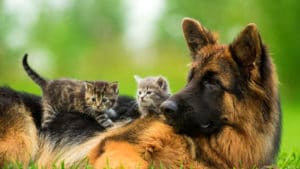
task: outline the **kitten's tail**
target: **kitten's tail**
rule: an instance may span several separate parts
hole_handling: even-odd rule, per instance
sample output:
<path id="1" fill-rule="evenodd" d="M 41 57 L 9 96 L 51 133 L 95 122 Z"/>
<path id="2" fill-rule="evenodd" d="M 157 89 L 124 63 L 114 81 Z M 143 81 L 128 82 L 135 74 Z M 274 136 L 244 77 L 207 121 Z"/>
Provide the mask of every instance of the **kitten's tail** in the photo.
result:
<path id="1" fill-rule="evenodd" d="M 47 83 L 47 81 L 43 78 L 31 68 L 28 64 L 27 60 L 28 54 L 26 53 L 23 58 L 23 67 L 26 72 L 31 79 L 41 87 L 43 88 Z"/>

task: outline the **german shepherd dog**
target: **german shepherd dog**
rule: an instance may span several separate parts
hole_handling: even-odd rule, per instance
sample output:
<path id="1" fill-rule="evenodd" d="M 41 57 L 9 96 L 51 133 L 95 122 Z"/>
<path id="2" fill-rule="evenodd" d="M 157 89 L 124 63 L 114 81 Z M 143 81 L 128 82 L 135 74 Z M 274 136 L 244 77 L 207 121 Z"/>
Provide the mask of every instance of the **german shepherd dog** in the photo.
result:
<path id="1" fill-rule="evenodd" d="M 85 142 L 74 146 L 60 145 L 58 149 L 51 149 L 51 143 L 46 143 L 37 159 L 38 164 L 47 164 L 59 155 L 60 159 L 65 161 L 65 164 L 72 164 L 87 155 L 90 164 L 97 169 L 106 167 L 117 168 L 147 168 L 151 167 L 158 168 L 162 165 L 167 168 L 197 168 L 201 169 L 230 168 L 259 168 L 274 164 L 279 149 L 281 133 L 281 114 L 278 90 L 278 83 L 275 68 L 265 46 L 262 42 L 259 33 L 255 24 L 249 24 L 244 28 L 233 42 L 228 45 L 219 44 L 215 36 L 194 19 L 185 18 L 182 24 L 184 35 L 192 57 L 192 62 L 187 84 L 182 90 L 172 96 L 160 106 L 165 119 L 150 117 L 139 119 L 124 127 L 111 130 L 89 139 Z"/>
<path id="2" fill-rule="evenodd" d="M 228 45 L 219 44 L 215 36 L 205 28 L 196 20 L 185 18 L 182 24 L 184 35 L 192 57 L 192 62 L 187 84 L 182 90 L 172 96 L 161 105 L 161 111 L 165 118 L 149 117 L 138 119 L 124 127 L 112 129 L 103 133 L 99 133 L 78 144 L 63 144 L 57 145 L 50 141 L 49 136 L 40 137 L 40 149 L 34 159 L 38 165 L 51 168 L 54 163 L 64 162 L 65 166 L 69 166 L 80 161 L 86 156 L 90 164 L 97 169 L 101 169 L 105 167 L 116 168 L 147 168 L 151 167 L 158 168 L 162 166 L 166 168 L 195 168 L 204 169 L 227 168 L 259 168 L 274 164 L 279 149 L 281 133 L 281 114 L 278 90 L 278 83 L 275 68 L 265 46 L 262 42 L 255 24 L 249 24 L 244 28 L 233 42 Z M 82 134 L 85 132 L 83 127 Z"/>

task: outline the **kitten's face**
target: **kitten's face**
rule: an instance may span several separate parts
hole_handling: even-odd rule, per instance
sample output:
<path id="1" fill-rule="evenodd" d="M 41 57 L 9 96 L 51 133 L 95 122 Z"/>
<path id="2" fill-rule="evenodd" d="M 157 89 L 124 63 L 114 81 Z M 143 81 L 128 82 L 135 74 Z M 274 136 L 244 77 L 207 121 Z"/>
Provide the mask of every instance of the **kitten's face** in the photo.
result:
<path id="1" fill-rule="evenodd" d="M 100 112 L 105 110 L 105 106 L 103 104 L 103 92 L 104 94 L 105 87 L 107 84 L 106 82 L 102 82 L 99 81 L 95 82 L 85 82 L 85 98 L 86 108 L 92 111 L 100 111 Z"/>
<path id="2" fill-rule="evenodd" d="M 117 101 L 118 97 L 119 90 L 118 85 L 118 83 L 116 82 L 111 82 L 107 84 L 104 90 L 103 99 L 102 98 L 103 106 L 106 108 L 104 109 L 108 109 L 114 107 Z"/>
<path id="3" fill-rule="evenodd" d="M 138 91 L 137 98 L 139 106 L 140 105 L 145 107 L 148 106 L 146 107 L 153 105 L 154 107 L 155 103 L 155 96 L 156 96 L 154 92 L 155 89 L 151 87 L 146 87 L 148 88 L 140 88 Z"/>
<path id="4" fill-rule="evenodd" d="M 135 78 L 138 84 L 137 97 L 137 101 L 139 106 L 142 107 L 157 107 L 165 100 L 169 97 L 169 89 L 168 84 L 166 79 L 162 77 L 148 77 L 143 79 L 137 76 L 135 76 Z"/>

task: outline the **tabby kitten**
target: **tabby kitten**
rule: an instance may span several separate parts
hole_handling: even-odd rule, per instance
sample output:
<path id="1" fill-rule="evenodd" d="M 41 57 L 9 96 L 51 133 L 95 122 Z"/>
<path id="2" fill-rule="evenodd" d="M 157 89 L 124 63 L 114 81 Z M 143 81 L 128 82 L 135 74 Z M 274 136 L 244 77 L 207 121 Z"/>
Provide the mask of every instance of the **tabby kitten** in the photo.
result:
<path id="1" fill-rule="evenodd" d="M 43 94 L 42 99 L 43 111 L 42 124 L 42 128 L 46 128 L 49 123 L 61 112 L 79 112 L 87 114 L 95 119 L 99 124 L 105 128 L 113 126 L 113 123 L 104 112 L 109 109 L 113 107 L 118 97 L 118 82 L 94 81 L 83 81 L 63 78 L 59 79 L 51 80 L 46 80 L 43 78 L 33 70 L 30 67 L 27 62 L 27 54 L 25 54 L 23 58 L 23 66 L 30 78 L 42 88 Z"/>
<path id="2" fill-rule="evenodd" d="M 138 76 L 134 76 L 138 86 L 137 93 L 137 97 L 136 99 L 138 104 L 138 108 L 141 114 L 142 118 L 149 114 L 151 115 L 155 114 L 159 114 L 159 107 L 161 103 L 167 99 L 168 99 L 171 94 L 170 93 L 168 82 L 165 78 L 161 76 L 155 77 L 150 77 L 142 78 Z"/>

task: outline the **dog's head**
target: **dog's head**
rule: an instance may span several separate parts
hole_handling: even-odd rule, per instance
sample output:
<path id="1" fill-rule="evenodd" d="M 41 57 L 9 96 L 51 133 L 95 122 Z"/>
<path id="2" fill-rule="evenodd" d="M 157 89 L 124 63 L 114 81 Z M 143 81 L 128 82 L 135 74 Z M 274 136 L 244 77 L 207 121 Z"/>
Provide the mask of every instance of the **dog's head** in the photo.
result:
<path id="1" fill-rule="evenodd" d="M 209 134 L 219 131 L 224 124 L 232 122 L 237 118 L 243 117 L 242 112 L 244 105 L 241 104 L 243 97 L 247 97 L 250 92 L 251 85 L 259 85 L 262 81 L 261 66 L 262 68 L 262 53 L 265 53 L 260 37 L 255 24 L 249 24 L 244 28 L 233 42 L 228 45 L 223 45 L 218 43 L 214 35 L 205 28 L 198 22 L 192 19 L 186 18 L 182 24 L 184 35 L 188 46 L 191 52 L 192 62 L 187 85 L 180 91 L 172 96 L 160 106 L 167 120 L 178 132 L 190 135 Z"/>

